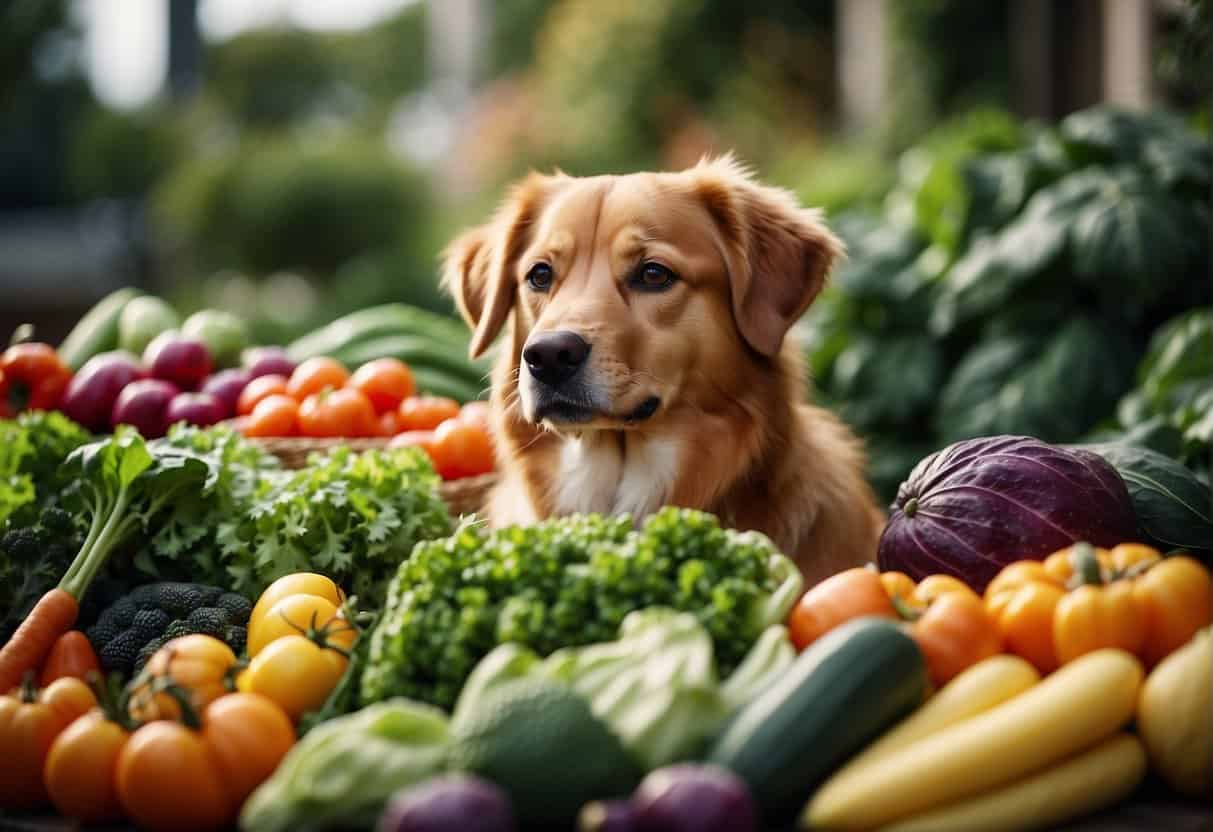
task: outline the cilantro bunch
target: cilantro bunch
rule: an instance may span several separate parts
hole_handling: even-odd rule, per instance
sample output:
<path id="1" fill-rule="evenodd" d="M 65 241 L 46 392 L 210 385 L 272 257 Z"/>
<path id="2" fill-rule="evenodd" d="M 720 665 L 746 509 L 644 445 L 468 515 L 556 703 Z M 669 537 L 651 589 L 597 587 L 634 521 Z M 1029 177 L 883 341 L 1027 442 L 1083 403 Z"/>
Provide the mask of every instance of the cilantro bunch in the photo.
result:
<path id="1" fill-rule="evenodd" d="M 383 614 L 371 637 L 369 660 L 361 678 L 361 700 L 366 704 L 399 695 L 450 708 L 475 664 L 499 643 L 520 643 L 544 656 L 560 648 L 614 640 L 624 618 L 634 610 L 662 605 L 693 614 L 712 639 L 722 673 L 730 673 L 768 624 L 782 621 L 803 585 L 797 568 L 762 534 L 722 529 L 711 514 L 668 507 L 647 519 L 640 530 L 633 530 L 630 518 L 576 515 L 522 527 L 509 527 L 489 533 L 477 527 L 465 527 L 449 538 L 422 543 L 400 564 Z"/>

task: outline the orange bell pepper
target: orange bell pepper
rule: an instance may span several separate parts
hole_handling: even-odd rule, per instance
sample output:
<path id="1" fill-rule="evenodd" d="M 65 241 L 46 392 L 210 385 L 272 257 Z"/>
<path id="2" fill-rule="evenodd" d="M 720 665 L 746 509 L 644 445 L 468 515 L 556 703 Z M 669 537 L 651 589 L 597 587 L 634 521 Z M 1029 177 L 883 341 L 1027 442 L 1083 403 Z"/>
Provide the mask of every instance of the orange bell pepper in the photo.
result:
<path id="1" fill-rule="evenodd" d="M 1151 667 L 1190 638 L 1213 617 L 1213 579 L 1197 561 L 1185 556 L 1162 557 L 1156 549 L 1140 544 L 1121 544 L 1110 550 L 1098 549 L 1082 542 L 1050 555 L 1043 561 L 1021 561 L 1009 565 L 986 587 L 985 602 L 1008 649 L 1030 661 L 1044 674 L 1090 651 L 1114 646 L 1132 653 Z"/>

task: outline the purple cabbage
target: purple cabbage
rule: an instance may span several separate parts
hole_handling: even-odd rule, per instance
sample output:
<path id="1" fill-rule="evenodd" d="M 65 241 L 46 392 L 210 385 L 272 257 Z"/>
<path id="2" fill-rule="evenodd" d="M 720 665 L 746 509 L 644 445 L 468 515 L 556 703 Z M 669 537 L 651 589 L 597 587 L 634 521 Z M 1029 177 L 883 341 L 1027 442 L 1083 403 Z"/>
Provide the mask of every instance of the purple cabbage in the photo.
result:
<path id="1" fill-rule="evenodd" d="M 1127 489 L 1117 472 L 1102 458 L 1088 451 L 1063 449 L 1026 436 L 993 436 L 961 441 L 921 460 L 900 487 L 879 546 L 878 565 L 882 571 L 902 571 L 917 580 L 931 574 L 949 574 L 964 580 L 979 594 L 1006 564 L 1022 559 L 1040 559 L 1075 542 L 1086 541 L 1097 546 L 1111 546 L 1136 538 L 1137 521 Z"/>

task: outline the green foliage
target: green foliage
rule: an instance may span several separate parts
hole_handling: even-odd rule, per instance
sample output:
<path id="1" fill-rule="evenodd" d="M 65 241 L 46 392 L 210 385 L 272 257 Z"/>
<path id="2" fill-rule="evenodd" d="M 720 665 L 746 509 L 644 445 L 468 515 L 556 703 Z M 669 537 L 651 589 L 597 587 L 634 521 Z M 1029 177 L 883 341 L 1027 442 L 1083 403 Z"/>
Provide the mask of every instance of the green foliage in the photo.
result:
<path id="1" fill-rule="evenodd" d="M 92 439 L 88 432 L 56 411 L 32 411 L 20 414 L 16 420 L 0 420 L 0 529 L 7 523 L 14 527 L 36 524 L 43 509 L 55 505 L 71 480 L 60 472 L 60 467 L 69 454 Z"/>
<path id="2" fill-rule="evenodd" d="M 96 108 L 82 118 L 82 124 L 74 134 L 67 166 L 75 195 L 86 199 L 110 197 L 142 197 L 182 158 L 184 142 L 175 122 L 163 112 L 147 111 L 130 114 Z"/>
<path id="3" fill-rule="evenodd" d="M 1166 320 L 1206 301 L 1210 214 L 1206 198 L 1213 159 L 1207 140 L 1170 116 L 1095 109 L 1074 114 L 1054 129 L 1022 127 L 990 113 L 952 125 L 905 154 L 884 217 L 841 218 L 836 224 L 851 253 L 828 292 L 799 326 L 812 372 L 828 403 L 833 404 L 870 439 L 871 477 L 882 494 L 891 496 L 920 451 L 981 434 L 1029 434 L 1051 442 L 1075 442 L 1120 410 L 1121 428 L 1200 469 L 1212 429 L 1213 357 L 1206 313 L 1192 313 L 1159 332 L 1140 373 L 1141 390 L 1128 399 L 1135 359 Z"/>
<path id="4" fill-rule="evenodd" d="M 639 532 L 632 529 L 631 518 L 578 515 L 523 527 L 510 527 L 489 533 L 475 527 L 463 527 L 452 537 L 419 545 L 401 565 L 390 590 L 384 615 L 372 636 L 370 661 L 362 679 L 361 695 L 364 703 L 402 695 L 450 708 L 475 664 L 497 644 L 514 642 L 546 655 L 560 648 L 613 640 L 628 612 L 660 604 L 694 614 L 711 636 L 722 672 L 733 669 L 765 627 L 782 619 L 800 589 L 799 572 L 761 535 L 721 529 L 714 518 L 699 512 L 667 508 L 647 519 Z"/>

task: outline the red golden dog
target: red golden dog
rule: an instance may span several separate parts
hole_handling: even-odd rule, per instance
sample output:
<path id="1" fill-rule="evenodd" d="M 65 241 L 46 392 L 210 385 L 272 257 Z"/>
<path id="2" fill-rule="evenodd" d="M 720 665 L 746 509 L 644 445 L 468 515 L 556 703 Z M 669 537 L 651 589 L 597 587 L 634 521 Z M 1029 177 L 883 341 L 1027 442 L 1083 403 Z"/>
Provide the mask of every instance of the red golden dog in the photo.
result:
<path id="1" fill-rule="evenodd" d="M 820 291 L 842 247 L 814 211 L 801 208 L 790 193 L 757 183 L 728 156 L 679 172 L 584 178 L 533 174 L 515 186 L 491 222 L 457 238 L 445 254 L 444 282 L 473 331 L 471 353 L 479 356 L 506 330 L 493 373 L 492 410 L 501 478 L 486 509 L 490 525 L 521 523 L 572 512 L 632 513 L 637 519 L 668 504 L 708 510 L 732 527 L 762 531 L 799 564 L 809 582 L 873 559 L 883 519 L 863 475 L 863 450 L 848 429 L 827 411 L 808 405 L 800 350 L 784 336 Z"/>

